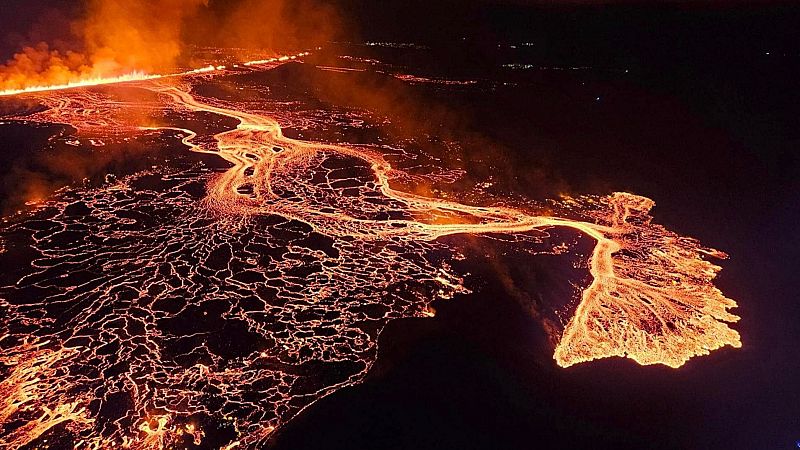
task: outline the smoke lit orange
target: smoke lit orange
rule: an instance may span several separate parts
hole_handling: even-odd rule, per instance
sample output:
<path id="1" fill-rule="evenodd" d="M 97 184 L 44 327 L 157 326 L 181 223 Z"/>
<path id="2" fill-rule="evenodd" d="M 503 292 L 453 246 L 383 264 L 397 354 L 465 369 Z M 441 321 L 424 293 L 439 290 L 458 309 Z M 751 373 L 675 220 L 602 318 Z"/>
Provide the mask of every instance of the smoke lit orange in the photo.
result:
<path id="1" fill-rule="evenodd" d="M 176 77 L 201 74 L 212 72 L 225 71 L 229 67 L 222 65 L 217 66 L 211 65 L 208 66 L 168 75 L 150 74 L 142 72 L 134 72 L 120 76 L 88 78 L 69 82 L 62 84 L 32 86 L 16 89 L 0 90 L 0 97 L 31 93 L 62 90 L 83 87 L 101 86 L 103 85 L 152 80 L 163 78 Z M 302 52 L 297 54 L 280 56 L 276 57 L 244 62 L 240 65 L 247 67 L 290 61 L 300 57 L 307 56 L 309 52 Z"/>

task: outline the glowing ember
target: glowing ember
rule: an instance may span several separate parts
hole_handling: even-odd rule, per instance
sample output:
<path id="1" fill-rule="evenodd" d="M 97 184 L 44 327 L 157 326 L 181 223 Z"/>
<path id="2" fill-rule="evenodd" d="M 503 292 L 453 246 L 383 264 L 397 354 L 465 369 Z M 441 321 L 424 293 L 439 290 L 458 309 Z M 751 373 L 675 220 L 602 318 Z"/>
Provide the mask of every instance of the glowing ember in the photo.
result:
<path id="1" fill-rule="evenodd" d="M 155 93 L 157 100 L 128 103 L 110 100 L 107 93 L 78 89 L 40 96 L 49 109 L 26 119 L 70 123 L 85 137 L 158 133 L 178 136 L 192 151 L 217 155 L 233 166 L 219 174 L 196 166 L 142 172 L 102 188 L 66 191 L 31 214 L 4 225 L 0 232 L 8 251 L 0 259 L 32 253 L 30 265 L 2 275 L 0 298 L 5 338 L 0 341 L 0 361 L 8 373 L 0 386 L 0 438 L 14 449 L 52 434 L 73 441 L 76 448 L 174 448 L 202 444 L 218 448 L 257 448 L 282 424 L 325 394 L 360 381 L 376 358 L 378 334 L 391 319 L 434 316 L 430 302 L 466 291 L 447 261 L 455 252 L 438 238 L 459 234 L 505 233 L 519 235 L 557 227 L 571 228 L 596 240 L 588 264 L 592 278 L 556 347 L 554 358 L 561 367 L 608 356 L 627 356 L 642 364 L 681 365 L 690 358 L 726 345 L 741 346 L 739 335 L 725 323 L 739 319 L 726 310 L 737 305 L 711 284 L 719 268 L 704 258 L 724 256 L 650 222 L 651 200 L 628 193 L 554 201 L 547 214 L 509 207 L 472 206 L 407 192 L 396 187 L 410 176 L 390 163 L 379 149 L 308 142 L 287 138 L 276 120 L 246 104 L 194 96 L 186 78 L 151 77 L 136 85 Z M 190 129 L 198 114 L 234 119 L 239 125 L 219 133 Z M 156 126 L 136 114 L 123 113 L 136 108 L 181 116 L 181 126 Z M 244 64 L 250 66 L 284 62 L 297 55 Z M 212 426 L 224 441 L 207 443 Z M 209 67 L 201 72 L 225 71 L 225 67 Z"/>

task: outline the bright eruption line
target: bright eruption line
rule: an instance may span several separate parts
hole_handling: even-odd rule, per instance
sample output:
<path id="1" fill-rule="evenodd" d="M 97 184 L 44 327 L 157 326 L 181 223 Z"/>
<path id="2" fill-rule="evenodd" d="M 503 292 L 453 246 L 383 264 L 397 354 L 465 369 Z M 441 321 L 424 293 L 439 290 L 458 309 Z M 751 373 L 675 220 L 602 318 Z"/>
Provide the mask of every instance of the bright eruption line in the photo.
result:
<path id="1" fill-rule="evenodd" d="M 145 81 L 184 76 L 217 72 L 228 70 L 228 66 L 219 66 L 209 65 L 209 66 L 171 74 L 150 74 L 139 71 L 134 71 L 123 75 L 108 77 L 94 77 L 56 85 L 33 86 L 17 89 L 12 89 L 0 91 L 0 97 L 7 96 L 11 96 L 23 94 L 65 90 L 69 89 Z M 250 67 L 280 62 L 285 62 L 309 55 L 311 52 L 302 52 L 294 55 L 287 55 L 260 60 L 248 61 L 234 66 L 243 66 Z"/>
<path id="2" fill-rule="evenodd" d="M 34 86 L 18 89 L 13 89 L 0 91 L 0 96 L 12 96 L 21 94 L 63 90 L 82 87 L 87 87 L 103 85 L 125 83 L 129 82 L 151 80 L 164 77 L 162 76 L 135 71 L 131 73 L 114 77 L 96 77 L 67 83 L 58 85 Z"/>

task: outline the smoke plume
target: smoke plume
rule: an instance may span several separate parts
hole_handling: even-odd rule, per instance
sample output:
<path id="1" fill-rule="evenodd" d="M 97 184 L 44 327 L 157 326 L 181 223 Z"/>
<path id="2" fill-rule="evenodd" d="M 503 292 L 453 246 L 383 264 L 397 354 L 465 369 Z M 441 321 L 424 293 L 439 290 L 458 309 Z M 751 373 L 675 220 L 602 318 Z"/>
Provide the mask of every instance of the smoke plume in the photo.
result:
<path id="1" fill-rule="evenodd" d="M 71 25 L 71 35 L 65 40 L 79 43 L 67 48 L 53 48 L 45 41 L 24 48 L 0 68 L 0 90 L 25 88 L 33 86 L 56 85 L 102 77 L 116 76 L 135 71 L 150 72 L 164 69 L 172 65 L 180 54 L 182 29 L 187 19 L 196 14 L 199 8 L 206 4 L 206 0 L 160 0 L 138 1 L 114 0 L 87 0 L 84 17 L 74 20 Z"/>
<path id="2" fill-rule="evenodd" d="M 70 35 L 58 39 L 59 45 L 54 46 L 52 42 L 35 42 L 26 46 L 0 68 L 0 90 L 11 90 L 37 86 L 59 85 L 98 78 L 119 76 L 133 72 L 159 73 L 172 69 L 180 62 L 188 61 L 185 50 L 189 44 L 252 48 L 271 50 L 309 46 L 332 38 L 340 28 L 337 15 L 333 9 L 313 0 L 87 0 L 82 17 L 72 21 Z"/>

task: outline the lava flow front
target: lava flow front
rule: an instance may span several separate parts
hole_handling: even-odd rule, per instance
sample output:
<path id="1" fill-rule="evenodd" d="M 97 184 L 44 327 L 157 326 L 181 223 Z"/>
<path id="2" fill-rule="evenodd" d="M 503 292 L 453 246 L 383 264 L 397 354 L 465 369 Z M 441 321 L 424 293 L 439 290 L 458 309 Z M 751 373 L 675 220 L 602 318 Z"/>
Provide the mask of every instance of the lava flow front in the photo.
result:
<path id="1" fill-rule="evenodd" d="M 100 188 L 66 188 L 34 211 L 8 220 L 0 230 L 2 266 L 11 268 L 0 277 L 1 351 L 4 378 L 0 385 L 0 447 L 11 448 L 48 441 L 78 448 L 257 448 L 277 427 L 326 394 L 360 381 L 375 360 L 379 333 L 391 319 L 431 316 L 430 302 L 464 292 L 463 280 L 448 263 L 458 251 L 440 237 L 463 234 L 528 234 L 564 226 L 595 241 L 588 265 L 592 280 L 582 293 L 555 349 L 554 360 L 562 367 L 609 356 L 628 357 L 641 364 L 682 365 L 689 359 L 726 345 L 740 347 L 740 336 L 725 323 L 739 320 L 726 310 L 737 306 L 711 283 L 720 268 L 705 258 L 725 256 L 651 222 L 652 200 L 627 193 L 564 199 L 551 203 L 547 213 L 504 206 L 472 206 L 400 190 L 411 176 L 391 163 L 380 148 L 308 142 L 285 137 L 277 120 L 254 103 L 197 94 L 207 75 L 194 74 L 137 81 L 125 87 L 148 95 L 127 101 L 110 87 L 31 94 L 49 108 L 24 118 L 28 121 L 66 123 L 77 129 L 77 138 L 122 142 L 135 138 L 177 138 L 199 157 L 222 157 L 231 167 L 216 172 L 197 162 L 170 169 L 155 167 L 109 182 Z M 265 66 L 247 65 L 247 74 Z"/>

